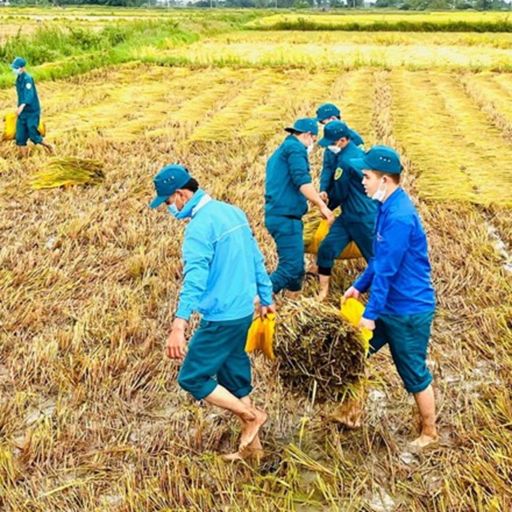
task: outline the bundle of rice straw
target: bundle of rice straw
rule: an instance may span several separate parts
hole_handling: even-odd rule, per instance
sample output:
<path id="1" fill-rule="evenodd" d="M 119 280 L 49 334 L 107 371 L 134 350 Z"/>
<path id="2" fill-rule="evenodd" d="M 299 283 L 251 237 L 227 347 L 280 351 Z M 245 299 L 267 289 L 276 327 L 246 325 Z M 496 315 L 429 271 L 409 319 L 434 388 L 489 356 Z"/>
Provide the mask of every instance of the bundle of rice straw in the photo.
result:
<path id="1" fill-rule="evenodd" d="M 323 402 L 331 400 L 340 401 L 351 385 L 356 384 L 363 375 L 368 345 L 364 340 L 360 332 L 343 320 L 338 309 L 321 303 L 313 299 L 302 299 L 298 301 L 286 303 L 279 312 L 279 322 L 276 327 L 275 350 L 278 361 L 278 372 L 284 387 L 297 394 L 310 396 L 314 393 L 316 401 Z"/>
<path id="2" fill-rule="evenodd" d="M 64 158 L 54 158 L 48 161 L 47 165 L 36 174 L 34 176 L 31 181 L 31 187 L 34 189 L 43 189 L 74 185 L 96 184 L 102 181 L 105 177 L 102 163 L 94 160 L 70 157 Z"/>

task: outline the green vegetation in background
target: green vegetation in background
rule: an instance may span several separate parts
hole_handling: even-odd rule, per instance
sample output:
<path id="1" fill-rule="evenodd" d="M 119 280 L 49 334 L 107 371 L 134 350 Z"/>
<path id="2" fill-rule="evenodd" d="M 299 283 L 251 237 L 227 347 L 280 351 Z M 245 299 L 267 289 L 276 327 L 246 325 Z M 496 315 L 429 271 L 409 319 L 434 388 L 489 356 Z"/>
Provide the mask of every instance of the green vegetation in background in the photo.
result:
<path id="1" fill-rule="evenodd" d="M 377 21 L 370 24 L 366 23 L 352 22 L 342 23 L 318 23 L 311 19 L 301 18 L 294 20 L 281 20 L 269 25 L 254 28 L 260 30 L 268 30 L 273 31 L 277 30 L 318 31 L 359 31 L 378 32 L 382 31 L 389 32 L 476 32 L 480 33 L 489 32 L 495 33 L 504 32 L 512 32 L 512 21 L 504 20 L 488 22 L 486 21 L 457 21 L 439 22 L 417 21 Z"/>
<path id="2" fill-rule="evenodd" d="M 202 36 L 208 36 L 227 31 L 237 30 L 256 17 L 251 13 L 240 14 L 219 12 L 212 16 L 203 16 L 177 20 L 170 18 L 127 21 L 114 21 L 99 31 L 73 26 L 73 20 L 66 20 L 65 29 L 51 25 L 43 25 L 30 35 L 19 34 L 0 45 L 0 88 L 12 86 L 14 80 L 8 66 L 15 56 L 22 56 L 27 60 L 31 73 L 38 80 L 65 78 L 92 70 L 96 68 L 138 60 L 141 49 L 148 47 L 165 49 L 194 42 Z"/>

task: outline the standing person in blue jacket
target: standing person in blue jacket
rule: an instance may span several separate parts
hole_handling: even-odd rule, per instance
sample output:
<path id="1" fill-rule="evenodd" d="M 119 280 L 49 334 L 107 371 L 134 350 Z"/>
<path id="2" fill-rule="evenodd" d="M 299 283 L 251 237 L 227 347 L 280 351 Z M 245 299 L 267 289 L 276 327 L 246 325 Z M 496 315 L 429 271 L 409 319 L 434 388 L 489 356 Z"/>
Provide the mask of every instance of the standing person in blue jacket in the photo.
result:
<path id="1" fill-rule="evenodd" d="M 264 261 L 245 214 L 238 208 L 213 199 L 201 189 L 183 166 L 175 164 L 164 167 L 153 179 L 157 195 L 150 205 L 152 209 L 164 204 L 174 218 L 189 221 L 185 233 L 183 245 L 184 279 L 175 316 L 166 347 L 168 358 L 183 360 L 178 377 L 178 384 L 198 400 L 203 400 L 234 413 L 241 420 L 241 438 L 238 456 L 247 456 L 261 449 L 258 433 L 267 418 L 267 414 L 253 406 L 249 397 L 252 390 L 250 361 L 245 351 L 247 334 L 253 318 L 254 300 L 259 297 L 259 314 L 264 317 L 268 312 L 275 312 L 272 299 L 272 286 L 264 265 Z M 192 312 L 201 313 L 202 319 L 186 350 L 185 332 Z"/>
<path id="2" fill-rule="evenodd" d="M 318 299 L 323 300 L 328 296 L 330 278 L 335 259 L 351 241 L 355 242 L 366 261 L 369 261 L 373 254 L 373 240 L 377 210 L 377 202 L 367 196 L 362 184 L 362 170 L 352 167 L 351 160 L 364 157 L 364 151 L 358 147 L 351 139 L 351 129 L 344 123 L 338 120 L 329 122 L 325 127 L 324 136 L 318 143 L 333 155 L 336 169 L 333 178 L 329 200 L 330 207 L 342 206 L 342 214 L 336 218 L 328 234 L 319 247 L 317 261 L 320 287 Z"/>
<path id="3" fill-rule="evenodd" d="M 316 119 L 304 118 L 296 121 L 293 126 L 285 129 L 289 134 L 269 159 L 266 168 L 265 195 L 265 225 L 275 241 L 278 255 L 278 267 L 270 276 L 274 293 L 287 289 L 289 297 L 295 297 L 300 293 L 305 272 L 304 267 L 303 215 L 308 211 L 308 199 L 319 208 L 322 215 L 332 223 L 333 214 L 322 200 L 312 184 L 308 155 L 313 148 L 318 132 Z"/>
<path id="4" fill-rule="evenodd" d="M 38 130 L 40 119 L 41 110 L 38 96 L 34 80 L 26 71 L 26 60 L 20 57 L 16 57 L 12 63 L 11 68 L 16 77 L 17 104 L 18 106 L 16 112 L 17 117 L 16 126 L 16 144 L 20 149 L 21 156 L 26 157 L 28 153 L 27 141 L 30 139 L 34 144 L 41 144 L 49 153 L 53 153 L 53 147 L 45 142 Z"/>
<path id="5" fill-rule="evenodd" d="M 323 163 L 320 178 L 320 196 L 328 205 L 331 209 L 335 208 L 334 203 L 332 205 L 329 197 L 333 185 L 335 172 L 337 168 L 336 163 L 336 155 L 326 149 L 324 153 Z M 316 111 L 316 118 L 319 123 L 324 126 L 333 121 L 341 121 L 341 111 L 337 106 L 331 103 L 323 103 Z M 361 146 L 364 142 L 359 133 L 349 128 L 351 141 L 357 146 Z"/>
<path id="6" fill-rule="evenodd" d="M 426 363 L 427 350 L 435 308 L 434 291 L 431 280 L 431 268 L 428 255 L 427 239 L 419 216 L 413 203 L 399 183 L 402 168 L 398 154 L 391 148 L 384 146 L 374 146 L 362 159 L 353 162 L 354 166 L 364 169 L 363 184 L 368 195 L 379 202 L 374 245 L 374 255 L 365 271 L 345 293 L 344 298 L 353 297 L 357 299 L 369 290 L 370 294 L 360 325 L 373 331 L 370 353 L 374 353 L 388 343 L 394 362 L 407 391 L 413 393 L 421 418 L 421 434 L 412 444 L 416 447 L 423 448 L 437 439 L 435 420 L 435 404 L 431 374 Z"/>

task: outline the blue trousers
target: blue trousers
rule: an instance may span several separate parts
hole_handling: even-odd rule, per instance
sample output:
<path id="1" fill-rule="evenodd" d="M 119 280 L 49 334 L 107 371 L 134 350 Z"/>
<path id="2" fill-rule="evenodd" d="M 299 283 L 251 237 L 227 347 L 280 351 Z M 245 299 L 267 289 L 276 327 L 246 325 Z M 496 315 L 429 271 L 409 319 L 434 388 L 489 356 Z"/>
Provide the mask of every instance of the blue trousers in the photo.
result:
<path id="1" fill-rule="evenodd" d="M 284 289 L 292 291 L 301 291 L 303 279 L 305 274 L 304 263 L 304 255 L 303 224 L 302 220 L 281 216 L 272 216 L 265 219 L 265 225 L 276 243 L 278 258 L 278 265 L 276 269 L 270 276 L 274 293 L 276 293 Z"/>
<path id="2" fill-rule="evenodd" d="M 373 255 L 373 240 L 375 227 L 373 222 L 369 223 L 363 222 L 350 222 L 345 219 L 342 213 L 335 221 L 331 227 L 328 234 L 319 247 L 317 259 L 317 263 L 320 275 L 330 275 L 335 260 L 347 245 L 352 241 L 356 243 L 366 261 L 368 261 Z"/>
<path id="3" fill-rule="evenodd" d="M 201 400 L 209 395 L 220 384 L 238 398 L 242 398 L 250 394 L 252 390 L 251 381 L 251 364 L 245 349 L 247 334 L 253 319 L 252 315 L 238 320 L 216 322 L 202 320 L 199 327 L 190 341 L 188 346 L 188 350 L 178 375 L 178 382 L 180 386 L 194 396 L 196 400 Z"/>
<path id="4" fill-rule="evenodd" d="M 29 139 L 35 144 L 39 144 L 43 141 L 43 137 L 39 134 L 38 128 L 40 117 L 39 113 L 23 113 L 17 118 L 16 127 L 16 146 L 26 146 L 27 142 Z"/>
<path id="5" fill-rule="evenodd" d="M 370 341 L 370 354 L 374 354 L 388 342 L 394 363 L 407 391 L 411 393 L 417 393 L 425 390 L 432 381 L 432 376 L 426 364 L 427 351 L 434 311 L 410 315 L 382 315 L 376 322 L 376 327 L 373 337 Z"/>

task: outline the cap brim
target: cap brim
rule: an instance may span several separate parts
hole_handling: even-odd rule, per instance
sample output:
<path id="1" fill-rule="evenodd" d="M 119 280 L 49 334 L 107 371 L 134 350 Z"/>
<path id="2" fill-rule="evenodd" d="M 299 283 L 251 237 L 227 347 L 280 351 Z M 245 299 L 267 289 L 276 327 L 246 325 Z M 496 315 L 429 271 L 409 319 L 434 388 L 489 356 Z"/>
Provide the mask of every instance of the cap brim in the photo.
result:
<path id="1" fill-rule="evenodd" d="M 149 205 L 150 208 L 154 209 L 158 207 L 162 204 L 165 203 L 170 196 L 158 196 L 154 198 Z"/>
<path id="2" fill-rule="evenodd" d="M 333 141 L 324 137 L 318 143 L 318 145 L 325 148 L 335 143 L 335 141 Z"/>
<path id="3" fill-rule="evenodd" d="M 359 170 L 367 170 L 371 169 L 367 162 L 364 158 L 359 158 L 355 159 L 350 159 L 350 164 L 354 169 Z"/>
<path id="4" fill-rule="evenodd" d="M 289 133 L 293 134 L 298 133 L 304 133 L 292 127 L 286 127 L 284 130 Z"/>

